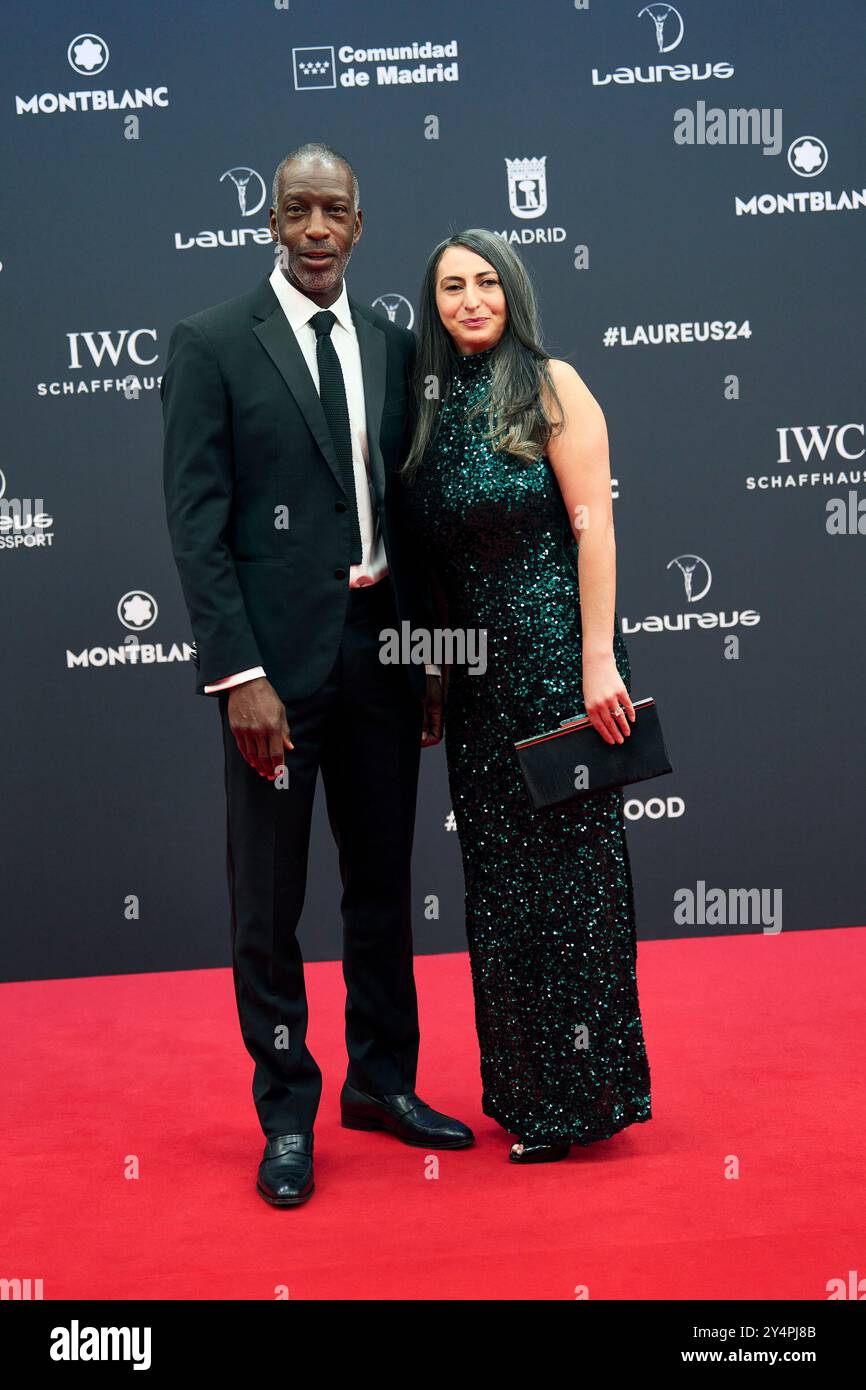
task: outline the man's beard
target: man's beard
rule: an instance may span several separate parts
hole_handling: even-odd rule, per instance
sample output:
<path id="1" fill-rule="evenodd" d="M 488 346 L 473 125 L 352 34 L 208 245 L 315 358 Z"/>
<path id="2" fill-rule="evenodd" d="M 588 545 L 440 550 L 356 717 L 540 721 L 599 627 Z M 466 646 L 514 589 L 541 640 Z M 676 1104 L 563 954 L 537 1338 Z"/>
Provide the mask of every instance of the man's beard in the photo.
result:
<path id="1" fill-rule="evenodd" d="M 303 253 L 280 242 L 278 263 L 284 273 L 288 271 L 288 278 L 299 286 L 303 291 L 319 293 L 327 291 L 340 283 L 351 253 L 347 252 L 334 251 L 321 269 L 317 269 L 301 258 Z"/>

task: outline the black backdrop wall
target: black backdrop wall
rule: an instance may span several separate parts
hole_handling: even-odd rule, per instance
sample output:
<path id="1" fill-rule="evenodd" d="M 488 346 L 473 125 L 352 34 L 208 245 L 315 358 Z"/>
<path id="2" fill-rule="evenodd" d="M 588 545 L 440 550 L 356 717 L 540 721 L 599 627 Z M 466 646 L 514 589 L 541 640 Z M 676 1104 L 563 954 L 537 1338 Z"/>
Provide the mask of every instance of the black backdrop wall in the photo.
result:
<path id="1" fill-rule="evenodd" d="M 194 695 L 189 632 L 163 519 L 159 379 L 173 322 L 252 286 L 273 265 L 266 225 L 273 171 L 285 151 L 307 138 L 344 148 L 358 169 L 366 228 L 346 274 L 351 293 L 410 325 L 426 253 L 449 230 L 486 225 L 519 245 L 538 287 L 548 350 L 573 362 L 606 411 L 615 481 L 619 609 L 631 651 L 634 697 L 658 697 L 676 773 L 635 790 L 626 803 L 642 936 L 826 927 L 862 922 L 864 531 L 864 9 L 859 0 L 653 4 L 569 0 L 367 3 L 27 3 L 5 0 L 3 49 L 2 447 L 3 891 L 2 977 L 22 979 L 228 964 L 221 748 L 216 703 Z M 416 944 L 420 953 L 463 949 L 460 862 L 441 747 L 424 755 L 416 851 Z M 308 959 L 340 955 L 337 860 L 319 814 L 302 939 Z M 701 910 L 701 889 L 761 889 L 782 913 L 733 920 Z M 765 116 L 745 141 L 727 114 L 740 107 Z M 431 49 L 380 61 L 372 50 L 415 43 Z M 680 889 L 697 895 L 693 921 L 676 910 Z"/>

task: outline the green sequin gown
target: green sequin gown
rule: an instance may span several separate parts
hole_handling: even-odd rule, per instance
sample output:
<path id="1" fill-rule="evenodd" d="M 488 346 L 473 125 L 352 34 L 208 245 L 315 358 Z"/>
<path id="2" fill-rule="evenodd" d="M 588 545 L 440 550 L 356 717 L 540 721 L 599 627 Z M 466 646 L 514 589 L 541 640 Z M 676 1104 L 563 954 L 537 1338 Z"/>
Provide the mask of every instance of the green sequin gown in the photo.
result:
<path id="1" fill-rule="evenodd" d="M 480 1051 L 483 1112 L 526 1141 L 558 1139 L 586 1145 L 651 1117 L 650 1077 L 636 985 L 636 923 L 621 788 L 537 811 L 528 798 L 513 744 L 583 710 L 577 548 L 555 475 L 545 456 L 529 466 L 493 450 L 481 436 L 487 429 L 486 413 L 467 423 L 464 411 L 488 389 L 492 348 L 455 360 L 452 386 L 441 407 L 439 430 L 408 490 L 408 519 L 440 582 L 451 628 L 486 629 L 486 674 L 470 674 L 467 665 L 451 667 L 445 713 L 445 753 L 465 879 L 466 926 Z M 629 659 L 616 617 L 613 653 L 626 688 L 630 686 Z"/>

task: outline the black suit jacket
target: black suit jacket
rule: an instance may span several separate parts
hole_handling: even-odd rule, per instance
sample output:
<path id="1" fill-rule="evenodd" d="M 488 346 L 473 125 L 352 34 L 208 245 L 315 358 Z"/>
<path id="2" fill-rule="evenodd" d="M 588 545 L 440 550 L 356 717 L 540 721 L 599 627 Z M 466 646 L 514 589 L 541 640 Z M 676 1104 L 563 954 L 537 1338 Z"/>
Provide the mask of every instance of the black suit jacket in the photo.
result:
<path id="1" fill-rule="evenodd" d="M 312 695 L 326 679 L 336 658 L 347 608 L 351 542 L 349 499 L 344 492 L 332 440 L 318 394 L 291 326 L 266 276 L 252 291 L 181 320 L 172 331 L 161 389 L 164 419 L 164 485 L 168 526 L 197 651 L 197 691 L 229 675 L 261 665 L 284 703 Z M 397 474 L 407 455 L 411 429 L 410 382 L 417 347 L 413 335 L 350 297 L 362 364 L 370 466 L 399 620 L 430 629 L 433 619 L 427 582 L 403 518 L 404 486 Z M 410 686 L 420 697 L 427 688 L 423 665 L 406 666 Z M 276 525 L 280 509 L 288 509 L 288 527 Z"/>

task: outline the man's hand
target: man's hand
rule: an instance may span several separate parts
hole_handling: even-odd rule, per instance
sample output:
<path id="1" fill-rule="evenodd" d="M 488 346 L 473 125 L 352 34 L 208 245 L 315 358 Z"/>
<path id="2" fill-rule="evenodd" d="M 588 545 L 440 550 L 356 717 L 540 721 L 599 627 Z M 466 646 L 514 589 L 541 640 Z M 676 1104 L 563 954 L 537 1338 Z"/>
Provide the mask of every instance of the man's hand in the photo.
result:
<path id="1" fill-rule="evenodd" d="M 426 679 L 427 685 L 426 695 L 424 699 L 424 720 L 421 743 L 423 747 L 435 746 L 442 740 L 443 714 L 443 687 L 441 677 L 427 673 Z"/>
<path id="2" fill-rule="evenodd" d="M 230 689 L 228 701 L 228 719 L 239 750 L 251 767 L 272 782 L 284 764 L 284 748 L 293 749 L 284 705 L 268 680 L 264 677 L 252 679 Z"/>

